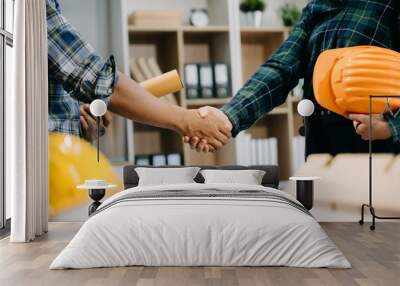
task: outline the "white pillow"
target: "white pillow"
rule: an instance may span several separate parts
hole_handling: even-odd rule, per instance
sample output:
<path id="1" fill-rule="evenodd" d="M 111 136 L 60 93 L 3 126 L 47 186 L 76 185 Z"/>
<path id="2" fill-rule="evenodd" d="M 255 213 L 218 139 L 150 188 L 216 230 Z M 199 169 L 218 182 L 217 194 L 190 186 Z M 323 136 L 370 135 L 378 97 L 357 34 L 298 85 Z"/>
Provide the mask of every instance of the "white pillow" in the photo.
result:
<path id="1" fill-rule="evenodd" d="M 257 185 L 261 185 L 264 176 L 266 172 L 261 170 L 213 170 L 203 170 L 200 172 L 204 178 L 206 184 L 211 183 L 229 183 L 238 184 Z"/>
<path id="2" fill-rule="evenodd" d="M 196 167 L 174 168 L 147 168 L 139 167 L 134 169 L 137 173 L 139 178 L 138 186 L 158 185 L 173 184 L 195 183 L 194 179 L 199 172 L 200 168 Z"/>

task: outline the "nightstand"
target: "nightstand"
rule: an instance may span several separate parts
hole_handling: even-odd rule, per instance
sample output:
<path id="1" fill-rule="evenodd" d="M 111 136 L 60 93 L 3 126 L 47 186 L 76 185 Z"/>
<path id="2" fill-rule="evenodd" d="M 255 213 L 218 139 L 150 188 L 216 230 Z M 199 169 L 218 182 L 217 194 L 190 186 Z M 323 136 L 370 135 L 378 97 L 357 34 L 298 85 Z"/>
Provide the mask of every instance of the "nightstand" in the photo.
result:
<path id="1" fill-rule="evenodd" d="M 84 185 L 79 185 L 78 184 L 77 189 L 83 189 L 88 190 L 89 197 L 93 200 L 93 203 L 89 206 L 88 211 L 89 216 L 97 210 L 97 209 L 101 204 L 100 200 L 104 198 L 107 189 L 114 188 L 118 187 L 116 186 L 118 185 L 111 185 L 106 182 L 107 181 L 101 180 L 86 180 Z"/>
<path id="2" fill-rule="evenodd" d="M 320 179 L 320 177 L 290 177 L 290 180 L 296 182 L 296 197 L 299 202 L 303 204 L 303 205 L 307 210 L 311 210 L 313 208 L 314 196 L 314 181 Z"/>

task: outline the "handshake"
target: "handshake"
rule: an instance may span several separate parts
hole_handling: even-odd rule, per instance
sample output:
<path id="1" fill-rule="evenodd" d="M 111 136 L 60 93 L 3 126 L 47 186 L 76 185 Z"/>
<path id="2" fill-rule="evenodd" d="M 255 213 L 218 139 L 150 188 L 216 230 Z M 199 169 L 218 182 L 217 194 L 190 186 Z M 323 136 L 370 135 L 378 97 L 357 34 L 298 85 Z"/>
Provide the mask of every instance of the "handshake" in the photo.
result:
<path id="1" fill-rule="evenodd" d="M 183 137 L 183 141 L 199 152 L 214 152 L 225 145 L 231 137 L 232 124 L 226 115 L 218 109 L 208 106 L 195 110 L 188 110 L 181 108 L 174 110 L 169 110 L 169 114 L 164 110 L 158 112 L 164 114 L 163 121 L 168 119 L 173 121 L 174 130 L 179 132 Z M 82 104 L 80 107 L 80 122 L 82 134 L 85 139 L 91 142 L 96 140 L 97 132 L 97 127 L 95 118 L 91 115 L 89 104 Z M 103 134 L 112 121 L 111 113 L 107 112 L 102 118 L 100 126 L 100 133 Z M 170 114 L 180 115 L 182 116 L 171 116 Z M 143 122 L 151 125 L 151 122 Z"/>
<path id="2" fill-rule="evenodd" d="M 186 110 L 183 120 L 183 127 L 180 133 L 183 134 L 183 141 L 191 146 L 192 149 L 195 149 L 199 152 L 214 152 L 224 146 L 228 142 L 231 137 L 232 125 L 228 117 L 220 110 L 209 106 L 205 106 L 197 110 Z"/>

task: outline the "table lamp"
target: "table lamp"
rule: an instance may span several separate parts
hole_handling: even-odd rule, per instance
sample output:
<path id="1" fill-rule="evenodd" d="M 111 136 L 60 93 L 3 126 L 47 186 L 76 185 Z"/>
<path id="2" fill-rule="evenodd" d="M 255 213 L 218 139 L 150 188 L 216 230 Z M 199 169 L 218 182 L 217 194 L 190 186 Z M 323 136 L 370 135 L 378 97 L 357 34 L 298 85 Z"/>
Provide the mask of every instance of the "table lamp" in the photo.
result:
<path id="1" fill-rule="evenodd" d="M 297 107 L 297 110 L 299 114 L 303 117 L 304 130 L 305 142 L 305 161 L 307 161 L 307 154 L 308 134 L 308 117 L 312 115 L 314 112 L 315 108 L 314 103 L 310 100 L 306 99 L 302 99 L 299 103 Z"/>
<path id="2" fill-rule="evenodd" d="M 311 210 L 313 208 L 314 196 L 314 181 L 319 179 L 319 177 L 290 177 L 290 181 L 291 180 L 296 182 L 296 197 L 298 201 L 300 201 L 307 210 Z M 305 142 L 305 148 L 304 152 L 305 156 L 305 161 L 307 161 L 307 152 L 308 132 L 309 128 L 308 127 L 308 118 L 314 113 L 315 107 L 313 101 L 306 99 L 304 99 L 299 102 L 297 109 L 298 113 L 303 117 L 304 130 Z"/>
<path id="3" fill-rule="evenodd" d="M 97 162 L 99 162 L 100 136 L 100 118 L 106 114 L 107 110 L 107 106 L 104 101 L 103 101 L 99 99 L 95 99 L 90 105 L 90 111 L 92 115 L 96 118 L 96 123 L 97 143 Z"/>
<path id="4" fill-rule="evenodd" d="M 85 183 L 82 185 L 78 185 L 77 188 L 79 189 L 88 190 L 89 197 L 93 200 L 92 204 L 89 206 L 88 211 L 89 216 L 93 214 L 101 204 L 100 200 L 104 198 L 107 189 L 115 188 L 118 186 L 107 183 L 105 180 L 85 180 Z"/>

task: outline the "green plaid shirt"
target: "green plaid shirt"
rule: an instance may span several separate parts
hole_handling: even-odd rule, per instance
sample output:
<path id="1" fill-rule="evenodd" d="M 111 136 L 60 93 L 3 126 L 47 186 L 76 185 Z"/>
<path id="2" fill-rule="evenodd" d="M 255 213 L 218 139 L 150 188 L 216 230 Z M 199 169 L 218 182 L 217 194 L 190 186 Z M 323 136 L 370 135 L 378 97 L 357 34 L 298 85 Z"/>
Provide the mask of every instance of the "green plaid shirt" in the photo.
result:
<path id="1" fill-rule="evenodd" d="M 305 78 L 304 97 L 313 100 L 317 107 L 320 108 L 314 99 L 312 81 L 314 65 L 321 52 L 329 49 L 365 45 L 373 45 L 388 48 L 399 51 L 400 44 L 399 25 L 399 14 L 400 0 L 312 0 L 304 9 L 300 20 L 288 38 L 266 63 L 261 66 L 232 100 L 222 108 L 233 124 L 233 135 L 235 136 L 241 131 L 248 128 L 260 118 L 275 107 L 284 103 L 289 93 L 298 83 L 299 79 Z M 395 141 L 400 141 L 400 118 L 394 119 L 389 117 L 389 123 L 392 129 L 393 136 Z"/>
<path id="2" fill-rule="evenodd" d="M 102 99 L 107 103 L 112 93 L 112 89 L 118 80 L 115 64 L 112 59 L 106 62 L 102 58 L 90 45 L 81 38 L 79 34 L 65 18 L 61 15 L 59 5 L 57 0 L 46 0 L 48 40 L 48 59 L 49 89 L 49 132 L 59 132 L 80 135 L 80 113 L 79 106 L 80 102 L 89 103 L 95 99 Z"/>

